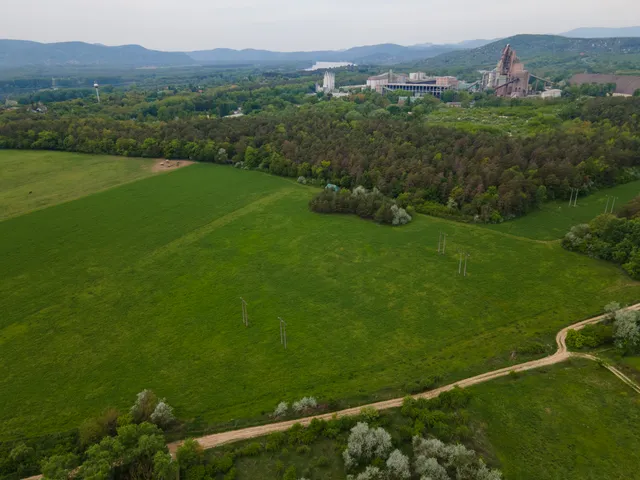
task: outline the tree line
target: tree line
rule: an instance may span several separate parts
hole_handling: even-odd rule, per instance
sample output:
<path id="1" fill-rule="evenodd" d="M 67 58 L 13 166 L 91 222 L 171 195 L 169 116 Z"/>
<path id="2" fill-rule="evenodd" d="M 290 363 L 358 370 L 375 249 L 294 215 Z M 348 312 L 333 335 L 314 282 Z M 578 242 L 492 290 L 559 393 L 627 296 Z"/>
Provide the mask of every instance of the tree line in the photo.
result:
<path id="1" fill-rule="evenodd" d="M 146 157 L 187 158 L 198 161 L 239 164 L 278 175 L 309 178 L 347 188 L 362 186 L 369 190 L 376 188 L 385 196 L 397 199 L 401 207 L 412 205 L 418 210 L 475 221 L 496 222 L 526 214 L 548 199 L 567 199 L 572 187 L 587 192 L 637 178 L 640 158 L 640 128 L 635 114 L 628 116 L 640 99 L 595 99 L 566 114 L 568 119 L 556 129 L 542 131 L 536 135 L 518 137 L 496 132 L 471 132 L 439 126 L 431 126 L 418 114 L 406 117 L 363 115 L 360 110 L 372 102 L 355 99 L 351 101 L 334 101 L 286 107 L 281 111 L 230 119 L 187 118 L 168 121 L 143 122 L 96 117 L 55 116 L 8 112 L 0 115 L 0 148 L 41 149 Z"/>

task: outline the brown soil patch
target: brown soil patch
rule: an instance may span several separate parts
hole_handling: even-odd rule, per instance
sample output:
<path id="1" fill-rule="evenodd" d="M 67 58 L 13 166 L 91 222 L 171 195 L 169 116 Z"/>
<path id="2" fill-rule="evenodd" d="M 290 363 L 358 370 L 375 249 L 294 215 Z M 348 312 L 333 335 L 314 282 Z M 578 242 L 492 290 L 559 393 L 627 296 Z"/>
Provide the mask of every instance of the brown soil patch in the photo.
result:
<path id="1" fill-rule="evenodd" d="M 156 173 L 157 172 L 172 170 L 184 167 L 192 164 L 196 162 L 185 160 L 175 160 L 157 159 L 152 168 L 152 172 Z"/>

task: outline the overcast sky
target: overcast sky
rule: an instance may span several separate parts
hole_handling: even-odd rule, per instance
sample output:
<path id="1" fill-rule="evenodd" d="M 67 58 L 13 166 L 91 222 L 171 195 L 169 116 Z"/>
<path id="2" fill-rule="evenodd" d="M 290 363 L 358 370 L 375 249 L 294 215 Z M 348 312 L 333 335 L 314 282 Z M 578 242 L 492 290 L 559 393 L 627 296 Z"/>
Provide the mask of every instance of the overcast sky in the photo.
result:
<path id="1" fill-rule="evenodd" d="M 221 47 L 236 48 L 257 48 L 283 51 L 337 49 L 388 42 L 406 45 L 429 42 L 436 43 L 456 42 L 469 39 L 504 37 L 519 33 L 560 33 L 574 28 L 590 26 L 611 27 L 640 24 L 640 0 L 553 0 L 518 1 L 496 0 L 105 0 L 0 0 L 3 20 L 0 24 L 0 37 L 48 42 L 77 40 L 108 45 L 139 44 L 149 48 L 164 50 L 195 50 Z"/>

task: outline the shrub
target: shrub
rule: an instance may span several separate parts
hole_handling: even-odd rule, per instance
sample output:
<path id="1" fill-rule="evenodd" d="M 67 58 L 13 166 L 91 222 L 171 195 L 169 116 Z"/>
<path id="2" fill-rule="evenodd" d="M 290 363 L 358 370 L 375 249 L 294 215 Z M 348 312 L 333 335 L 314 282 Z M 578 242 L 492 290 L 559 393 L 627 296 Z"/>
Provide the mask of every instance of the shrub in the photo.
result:
<path id="1" fill-rule="evenodd" d="M 543 343 L 539 342 L 534 342 L 517 348 L 517 353 L 524 355 L 536 355 L 545 353 L 549 350 L 548 346 Z"/>
<path id="2" fill-rule="evenodd" d="M 215 457 L 211 463 L 214 473 L 224 473 L 229 471 L 233 466 L 233 458 L 229 455 L 225 455 L 223 456 Z"/>
<path id="3" fill-rule="evenodd" d="M 638 323 L 639 314 L 637 312 L 628 310 L 620 310 L 615 313 L 614 332 L 615 345 L 626 353 L 632 353 L 640 344 L 640 327 Z"/>
<path id="4" fill-rule="evenodd" d="M 360 414 L 366 422 L 373 422 L 377 420 L 379 418 L 380 414 L 378 410 L 373 407 L 364 407 L 360 410 Z"/>
<path id="5" fill-rule="evenodd" d="M 300 413 L 307 410 L 312 409 L 317 407 L 317 400 L 313 397 L 303 397 L 303 398 L 293 403 L 292 408 L 296 413 Z"/>
<path id="6" fill-rule="evenodd" d="M 280 417 L 285 415 L 288 413 L 288 409 L 289 407 L 287 402 L 283 401 L 279 403 L 274 411 L 273 416 L 276 417 Z"/>
<path id="7" fill-rule="evenodd" d="M 139 423 L 149 420 L 151 415 L 154 411 L 158 402 L 157 397 L 153 391 L 146 389 L 137 394 L 136 402 L 134 404 L 131 408 L 130 412 L 134 422 Z"/>
<path id="8" fill-rule="evenodd" d="M 300 454 L 306 454 L 310 453 L 311 449 L 308 445 L 300 445 L 296 450 L 297 453 Z"/>
<path id="9" fill-rule="evenodd" d="M 305 177 L 303 176 L 299 176 L 297 180 L 297 182 L 301 184 L 306 185 L 307 182 Z"/>
<path id="10" fill-rule="evenodd" d="M 162 399 L 156 406 L 153 412 L 150 416 L 151 422 L 161 427 L 161 428 L 165 428 L 172 424 L 175 420 L 175 417 L 173 413 L 173 409 L 166 401 L 166 399 Z"/>
<path id="11" fill-rule="evenodd" d="M 291 465 L 285 472 L 283 478 L 283 480 L 296 480 L 297 478 L 297 474 L 295 466 Z"/>
<path id="12" fill-rule="evenodd" d="M 79 463 L 78 457 L 73 454 L 68 454 L 64 455 L 54 455 L 42 462 L 42 473 L 44 477 L 49 480 L 67 480 L 69 477 L 71 472 Z"/>
<path id="13" fill-rule="evenodd" d="M 257 442 L 253 442 L 241 448 L 236 450 L 236 456 L 253 456 L 257 455 L 261 453 L 263 449 L 261 444 Z"/>
<path id="14" fill-rule="evenodd" d="M 426 478 L 432 480 L 449 480 L 449 477 L 445 468 L 439 464 L 435 457 L 417 457 L 415 461 L 415 470 L 422 478 Z"/>
<path id="15" fill-rule="evenodd" d="M 328 458 L 325 456 L 320 456 L 315 459 L 312 464 L 313 466 L 321 468 L 327 467 L 330 463 Z"/>
<path id="16" fill-rule="evenodd" d="M 265 446 L 265 450 L 271 452 L 279 450 L 286 442 L 286 435 L 282 432 L 274 432 L 268 436 Z"/>
<path id="17" fill-rule="evenodd" d="M 595 325 L 589 325 L 580 330 L 569 330 L 566 339 L 566 343 L 569 348 L 577 350 L 584 348 L 595 348 L 604 344 L 611 342 L 613 338 L 613 327 L 610 325 L 597 324 Z"/>
<path id="18" fill-rule="evenodd" d="M 365 471 L 361 473 L 356 476 L 350 475 L 347 476 L 347 480 L 384 480 L 385 478 L 384 472 L 379 469 L 378 467 L 374 466 L 368 466 Z"/>
<path id="19" fill-rule="evenodd" d="M 411 475 L 408 457 L 404 455 L 398 450 L 394 450 L 388 458 L 386 463 L 388 475 L 391 479 L 399 480 L 400 479 L 408 479 Z"/>
<path id="20" fill-rule="evenodd" d="M 448 471 L 455 472 L 455 478 L 497 480 L 501 479 L 501 473 L 496 470 L 489 470 L 481 459 L 477 459 L 476 452 L 460 444 L 448 445 L 436 439 L 426 439 L 414 436 L 413 445 L 415 458 L 414 462 L 416 473 L 421 476 L 435 480 L 449 480 Z"/>
<path id="21" fill-rule="evenodd" d="M 232 468 L 231 468 L 228 473 L 224 476 L 224 480 L 235 480 L 237 477 L 237 472 L 235 468 L 236 467 Z"/>
<path id="22" fill-rule="evenodd" d="M 360 422 L 352 428 L 349 436 L 347 449 L 343 453 L 346 469 L 351 468 L 362 461 L 369 461 L 376 457 L 386 458 L 392 446 L 391 441 L 391 437 L 388 432 L 381 428 L 370 428 L 366 423 Z"/>
<path id="23" fill-rule="evenodd" d="M 112 436 L 116 434 L 116 430 L 119 425 L 118 418 L 118 414 L 117 410 L 111 408 L 106 410 L 103 414 L 98 417 L 85 420 L 80 426 L 78 433 L 81 446 L 85 447 L 91 444 L 96 443 L 104 437 L 107 436 Z"/>
<path id="24" fill-rule="evenodd" d="M 180 467 L 184 469 L 202 463 L 204 456 L 203 448 L 196 440 L 191 438 L 184 441 L 182 445 L 177 449 L 176 458 Z"/>
<path id="25" fill-rule="evenodd" d="M 170 454 L 158 451 L 153 458 L 153 478 L 159 480 L 174 480 L 176 477 L 178 468 L 177 463 L 173 461 Z"/>

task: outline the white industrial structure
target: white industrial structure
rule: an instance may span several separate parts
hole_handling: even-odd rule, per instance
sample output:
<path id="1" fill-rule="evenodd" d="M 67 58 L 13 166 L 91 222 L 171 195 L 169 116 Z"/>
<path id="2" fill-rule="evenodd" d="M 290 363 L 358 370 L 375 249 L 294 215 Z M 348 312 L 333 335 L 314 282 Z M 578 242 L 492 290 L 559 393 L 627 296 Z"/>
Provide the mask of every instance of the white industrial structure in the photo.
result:
<path id="1" fill-rule="evenodd" d="M 335 89 L 335 73 L 331 71 L 327 70 L 324 75 L 323 86 L 323 90 L 325 94 L 332 93 Z"/>
<path id="2" fill-rule="evenodd" d="M 444 91 L 459 88 L 459 81 L 454 77 L 448 76 L 432 77 L 428 76 L 423 72 L 412 72 L 408 74 L 397 74 L 390 70 L 389 72 L 380 75 L 369 77 L 367 81 L 367 87 L 379 93 L 384 93 L 385 91 L 400 90 L 411 92 L 414 96 L 431 95 L 440 97 Z"/>
<path id="3" fill-rule="evenodd" d="M 96 94 L 98 103 L 100 103 L 99 89 L 99 85 L 97 81 L 95 82 L 94 83 L 94 87 L 96 91 Z"/>
<path id="4" fill-rule="evenodd" d="M 543 91 L 541 94 L 541 98 L 545 99 L 554 98 L 560 98 L 562 95 L 562 90 L 558 89 L 550 89 Z"/>

